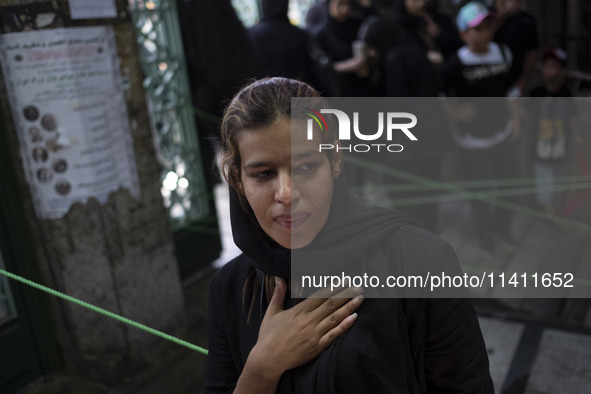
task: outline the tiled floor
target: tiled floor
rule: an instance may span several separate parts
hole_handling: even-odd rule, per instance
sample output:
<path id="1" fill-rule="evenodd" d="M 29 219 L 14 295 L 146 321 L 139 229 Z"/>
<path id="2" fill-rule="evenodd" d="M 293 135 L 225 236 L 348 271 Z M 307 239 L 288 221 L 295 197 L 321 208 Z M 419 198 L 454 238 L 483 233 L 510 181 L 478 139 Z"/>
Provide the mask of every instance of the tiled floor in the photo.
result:
<path id="1" fill-rule="evenodd" d="M 479 320 L 489 355 L 490 371 L 495 387 L 495 392 L 500 393 L 508 373 L 512 358 L 520 339 L 523 329 L 523 324 L 514 322 L 508 322 L 496 319 L 485 317 L 480 317 Z"/>

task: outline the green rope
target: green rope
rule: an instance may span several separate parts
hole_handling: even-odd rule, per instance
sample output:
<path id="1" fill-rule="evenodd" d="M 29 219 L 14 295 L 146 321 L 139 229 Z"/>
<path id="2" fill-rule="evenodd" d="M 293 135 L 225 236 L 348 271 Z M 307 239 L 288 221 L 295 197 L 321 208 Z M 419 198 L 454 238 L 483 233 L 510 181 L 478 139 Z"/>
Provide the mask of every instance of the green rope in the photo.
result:
<path id="1" fill-rule="evenodd" d="M 524 214 L 546 220 L 556 223 L 591 232 L 591 225 L 568 218 L 555 215 L 507 201 L 497 199 L 494 197 L 501 197 L 516 196 L 530 194 L 537 191 L 539 189 L 532 190 L 528 188 L 517 188 L 500 191 L 486 192 L 461 192 L 458 194 L 406 198 L 402 198 L 380 201 L 378 205 L 385 207 L 397 207 L 458 201 L 467 200 L 479 200 Z M 567 185 L 563 187 L 545 188 L 540 189 L 545 191 L 578 190 L 591 188 L 591 184 L 586 183 L 581 185 Z"/>
<path id="2" fill-rule="evenodd" d="M 491 179 L 467 181 L 452 181 L 440 182 L 446 185 L 446 188 L 459 188 L 464 189 L 494 186 L 498 187 L 511 186 L 517 186 L 534 185 L 538 182 L 538 178 L 512 178 L 508 179 Z M 397 184 L 370 184 L 370 190 L 377 192 L 406 192 L 432 190 L 435 189 L 431 186 L 422 184 Z M 548 179 L 557 184 L 565 183 L 586 182 L 591 181 L 591 176 L 587 175 L 578 175 L 574 176 L 563 176 L 549 177 Z M 351 191 L 358 193 L 367 189 L 363 186 L 352 186 Z"/>
<path id="3" fill-rule="evenodd" d="M 65 294 L 32 281 L 1 269 L 0 270 L 0 274 L 17 281 L 60 298 L 116 320 L 123 323 L 139 329 L 177 344 L 206 355 L 208 354 L 208 350 L 175 337 L 147 326 L 101 308 L 73 297 Z"/>
<path id="4" fill-rule="evenodd" d="M 473 192 L 467 191 L 462 194 L 439 194 L 414 197 L 397 198 L 385 200 L 383 203 L 393 206 L 397 206 L 420 205 L 425 204 L 447 202 L 469 200 L 487 200 L 494 197 L 511 197 L 535 194 L 540 191 L 544 192 L 586 190 L 591 188 L 591 182 L 588 183 L 551 186 L 516 188 L 506 189 L 487 192 Z M 374 188 L 369 188 L 365 190 L 369 192 L 374 192 Z"/>
<path id="5" fill-rule="evenodd" d="M 403 179 L 423 185 L 430 189 L 441 190 L 447 191 L 457 196 L 455 199 L 478 199 L 500 207 L 531 216 L 549 220 L 555 222 L 568 225 L 572 227 L 591 232 L 591 226 L 568 218 L 562 218 L 524 206 L 519 204 L 497 199 L 494 194 L 489 194 L 483 191 L 479 192 L 475 192 L 456 187 L 452 184 L 437 181 L 421 176 L 395 169 L 352 156 L 345 156 L 346 161 L 364 168 L 372 169 L 377 172 Z M 588 185 L 584 184 L 575 186 L 573 189 L 581 188 L 586 189 Z M 453 199 L 455 198 L 447 196 L 445 200 Z M 508 195 L 512 195 L 513 191 L 509 191 Z M 439 200 L 439 195 L 435 197 Z M 504 192 L 499 191 L 500 195 Z M 416 197 L 412 200 L 416 201 Z M 408 203 L 405 205 L 413 205 Z"/>

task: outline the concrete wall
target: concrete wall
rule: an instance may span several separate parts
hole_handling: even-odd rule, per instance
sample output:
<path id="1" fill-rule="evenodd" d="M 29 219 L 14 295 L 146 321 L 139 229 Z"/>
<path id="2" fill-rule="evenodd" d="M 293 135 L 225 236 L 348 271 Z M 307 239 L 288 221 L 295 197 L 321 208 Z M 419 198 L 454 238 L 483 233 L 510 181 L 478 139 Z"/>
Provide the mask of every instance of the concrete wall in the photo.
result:
<path id="1" fill-rule="evenodd" d="M 126 96 L 142 200 L 133 199 L 127 190 L 122 189 L 110 195 L 109 199 L 103 206 L 93 199 L 84 204 L 75 204 L 62 219 L 40 220 L 35 217 L 28 186 L 25 180 L 15 127 L 12 123 L 4 81 L 0 83 L 0 107 L 5 116 L 12 160 L 19 180 L 18 190 L 2 190 L 2 193 L 18 193 L 27 214 L 27 224 L 37 241 L 31 246 L 36 252 L 44 284 L 78 298 L 152 327 L 177 335 L 182 333 L 184 325 L 184 310 L 181 287 L 171 233 L 159 190 L 159 166 L 156 160 L 142 84 L 143 77 L 139 66 L 134 34 L 126 8 L 127 0 L 117 0 L 119 18 L 88 22 L 93 25 L 107 23 L 114 24 L 123 77 L 130 81 Z M 117 381 L 126 374 L 129 368 L 141 367 L 143 357 L 149 357 L 149 349 L 161 341 L 150 335 L 69 303 L 53 298 L 52 303 L 58 343 L 66 365 L 79 375 Z M 59 0 L 58 4 L 66 19 L 69 12 L 67 1 Z M 0 6 L 31 3 L 17 0 L 0 0 Z"/>

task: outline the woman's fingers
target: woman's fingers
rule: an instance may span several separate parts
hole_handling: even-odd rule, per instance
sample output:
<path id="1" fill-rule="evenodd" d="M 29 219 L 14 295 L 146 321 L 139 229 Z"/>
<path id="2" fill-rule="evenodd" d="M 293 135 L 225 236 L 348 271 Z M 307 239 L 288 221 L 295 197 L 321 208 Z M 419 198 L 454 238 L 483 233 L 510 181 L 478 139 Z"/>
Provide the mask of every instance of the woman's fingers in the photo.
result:
<path id="1" fill-rule="evenodd" d="M 343 305 L 353 298 L 363 293 L 363 288 L 359 287 L 349 287 L 330 297 L 329 298 L 321 299 L 322 302 L 317 302 L 315 308 L 309 312 L 313 313 L 312 314 L 320 320 L 329 314 L 338 309 Z"/>
<path id="2" fill-rule="evenodd" d="M 332 290 L 328 288 L 324 288 L 314 293 L 300 304 L 303 310 L 309 312 L 315 310 L 322 305 L 328 300 L 335 299 L 344 299 L 338 305 L 334 303 L 329 304 L 332 305 L 339 306 L 343 304 L 349 299 L 363 293 L 363 288 L 359 287 L 350 287 L 343 290 L 338 289 Z M 341 290 L 339 292 L 335 294 L 337 290 Z"/>
<path id="3" fill-rule="evenodd" d="M 257 350 L 256 354 L 262 354 L 268 368 L 275 369 L 280 373 L 303 364 L 315 357 L 352 326 L 357 316 L 356 312 L 363 300 L 361 288 L 348 288 L 329 298 L 307 299 L 292 307 L 284 310 L 283 305 L 287 290 L 287 285 L 284 279 L 276 278 L 275 288 L 260 328 L 257 343 L 253 351 Z"/>
<path id="4" fill-rule="evenodd" d="M 354 314 L 356 310 L 360 307 L 363 301 L 363 295 L 358 295 L 349 300 L 337 309 L 332 306 L 328 302 L 324 309 L 325 314 L 319 322 L 317 327 L 321 335 L 328 332 L 340 324 L 350 316 Z"/>
<path id="5" fill-rule="evenodd" d="M 294 306 L 292 312 L 303 313 L 310 316 L 309 322 L 316 325 L 319 335 L 323 335 L 334 328 L 340 325 L 359 308 L 363 301 L 363 288 L 357 287 L 351 287 L 343 290 L 329 298 L 308 298 L 298 305 Z M 287 291 L 287 286 L 285 280 L 275 276 L 275 287 L 265 316 L 272 316 L 284 311 L 283 308 L 284 301 Z M 326 295 L 330 294 L 328 289 L 322 289 L 314 295 Z M 295 311 L 300 308 L 300 312 Z"/>
<path id="6" fill-rule="evenodd" d="M 315 310 L 319 305 L 323 304 L 323 302 L 334 294 L 334 291 L 332 291 L 327 287 L 319 290 L 315 292 L 309 297 L 299 304 L 301 309 L 307 312 Z"/>
<path id="7" fill-rule="evenodd" d="M 320 339 L 318 343 L 320 348 L 324 349 L 330 345 L 334 341 L 341 336 L 348 330 L 349 330 L 357 318 L 357 313 L 352 314 L 348 316 L 343 320 L 335 327 L 326 332 Z"/>

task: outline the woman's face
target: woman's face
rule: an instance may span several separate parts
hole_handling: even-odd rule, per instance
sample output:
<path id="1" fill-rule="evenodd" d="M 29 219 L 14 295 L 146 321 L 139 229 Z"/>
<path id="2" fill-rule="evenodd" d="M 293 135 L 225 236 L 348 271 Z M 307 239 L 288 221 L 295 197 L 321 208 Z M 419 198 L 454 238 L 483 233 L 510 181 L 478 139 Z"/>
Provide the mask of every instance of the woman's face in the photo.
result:
<path id="1" fill-rule="evenodd" d="M 424 14 L 425 0 L 404 0 L 405 4 L 406 11 L 411 15 L 414 16 L 421 16 Z"/>
<path id="2" fill-rule="evenodd" d="M 353 9 L 352 8 L 351 0 L 329 0 L 329 13 L 332 18 L 340 22 L 346 21 L 349 17 Z"/>
<path id="3" fill-rule="evenodd" d="M 326 155 L 318 151 L 319 136 L 309 142 L 306 138 L 305 120 L 301 121 L 301 131 L 292 135 L 290 119 L 280 118 L 271 125 L 260 129 L 242 131 L 238 141 L 238 147 L 241 158 L 241 183 L 244 194 L 253 211 L 260 226 L 277 243 L 289 249 L 295 249 L 307 246 L 316 236 L 326 223 L 329 213 L 334 181 L 340 174 L 341 163 L 336 161 L 331 165 Z"/>

